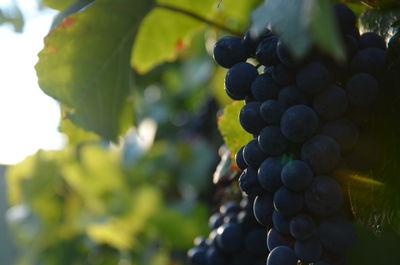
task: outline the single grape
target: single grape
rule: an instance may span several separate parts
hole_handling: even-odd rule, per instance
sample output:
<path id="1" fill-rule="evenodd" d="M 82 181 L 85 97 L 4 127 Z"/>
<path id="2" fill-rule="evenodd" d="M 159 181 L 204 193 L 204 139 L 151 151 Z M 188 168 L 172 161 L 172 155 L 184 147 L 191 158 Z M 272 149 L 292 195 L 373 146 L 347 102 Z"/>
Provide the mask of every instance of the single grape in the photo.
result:
<path id="1" fill-rule="evenodd" d="M 207 254 L 207 249 L 202 247 L 194 247 L 189 250 L 187 254 L 190 264 L 191 265 L 207 265 L 207 257 L 206 252 Z"/>
<path id="2" fill-rule="evenodd" d="M 379 77 L 385 70 L 387 61 L 385 52 L 381 49 L 377 48 L 365 48 L 367 49 L 360 50 L 353 58 L 350 65 L 351 69 L 353 73 L 367 73 Z"/>
<path id="3" fill-rule="evenodd" d="M 254 56 L 256 51 L 256 49 L 260 42 L 265 38 L 272 36 L 272 32 L 268 29 L 267 28 L 263 30 L 263 31 L 256 35 L 251 33 L 250 31 L 246 32 L 243 38 L 242 43 L 245 46 L 248 53 L 248 56 Z"/>
<path id="4" fill-rule="evenodd" d="M 334 169 L 340 159 L 340 147 L 332 137 L 324 135 L 316 135 L 303 144 L 301 151 L 301 159 L 309 165 L 315 174 L 322 174 L 327 173 Z"/>
<path id="5" fill-rule="evenodd" d="M 298 89 L 296 85 L 289 85 L 291 86 L 284 87 L 280 92 L 278 96 L 278 100 L 288 107 L 295 105 L 307 105 L 311 102 L 310 101 L 306 95 L 301 91 Z"/>
<path id="6" fill-rule="evenodd" d="M 261 186 L 266 190 L 271 192 L 275 192 L 276 190 L 282 186 L 281 175 L 281 173 L 282 169 L 286 162 L 283 157 L 270 157 L 266 159 L 265 159 L 263 163 L 261 164 L 259 169 L 258 172 L 258 180 Z"/>
<path id="7" fill-rule="evenodd" d="M 333 121 L 325 123 L 320 130 L 321 134 L 327 135 L 333 138 L 339 145 L 342 152 L 348 152 L 354 147 L 357 142 L 359 134 L 358 128 L 354 123 L 349 120 L 345 119 L 341 119 L 339 120 Z"/>
<path id="8" fill-rule="evenodd" d="M 241 227 L 239 224 L 232 223 L 228 223 L 221 226 L 217 229 L 217 235 L 216 240 L 218 247 L 224 251 L 228 252 L 232 252 L 240 250 L 242 246 L 243 235 Z"/>
<path id="9" fill-rule="evenodd" d="M 293 191 L 301 191 L 306 189 L 311 183 L 313 179 L 313 173 L 311 169 L 305 162 L 299 160 L 295 160 L 287 163 L 283 168 L 281 174 L 281 179 L 283 184 L 289 189 Z"/>
<path id="10" fill-rule="evenodd" d="M 273 201 L 274 207 L 277 211 L 283 215 L 287 216 L 291 216 L 296 214 L 300 212 L 303 208 L 304 202 L 303 194 L 301 193 L 293 192 L 289 190 L 284 187 L 282 187 L 276 191 L 274 195 Z"/>
<path id="11" fill-rule="evenodd" d="M 266 265 L 297 265 L 297 257 L 293 250 L 290 248 L 286 246 L 281 246 L 273 249 L 269 254 Z"/>
<path id="12" fill-rule="evenodd" d="M 321 243 L 317 237 L 313 237 L 313 238 L 306 240 L 302 241 L 300 240 L 296 240 L 294 247 L 295 253 L 300 260 L 306 263 L 309 263 L 314 262 L 319 260 L 322 254 L 323 249 Z"/>
<path id="13" fill-rule="evenodd" d="M 195 238 L 194 241 L 194 246 L 203 248 L 207 247 L 206 240 L 207 239 L 201 236 L 199 236 Z"/>
<path id="14" fill-rule="evenodd" d="M 224 216 L 222 214 L 218 213 L 214 213 L 209 219 L 209 228 L 211 229 L 215 229 L 217 228 L 223 224 L 223 220 Z"/>
<path id="15" fill-rule="evenodd" d="M 313 98 L 313 105 L 314 109 L 320 117 L 324 119 L 331 120 L 337 118 L 341 116 L 345 113 L 348 106 L 348 100 L 345 91 L 341 88 L 335 85 L 330 85 L 324 90 Z"/>
<path id="16" fill-rule="evenodd" d="M 247 165 L 245 161 L 243 156 L 243 152 L 244 146 L 242 146 L 238 151 L 235 156 L 235 160 L 236 164 L 240 170 L 245 170 L 243 169 L 247 168 Z"/>
<path id="17" fill-rule="evenodd" d="M 250 102 L 243 106 L 239 114 L 239 121 L 243 129 L 252 134 L 259 134 L 262 128 L 266 125 L 265 121 L 261 118 L 260 111 L 261 103 L 257 101 L 253 101 L 255 102 Z"/>
<path id="18" fill-rule="evenodd" d="M 251 168 L 251 167 L 247 167 L 241 174 L 239 178 L 239 185 L 240 189 L 248 195 L 255 196 L 260 194 L 264 192 L 264 190 L 259 183 L 257 176 L 257 171 Z"/>
<path id="19" fill-rule="evenodd" d="M 257 139 L 253 139 L 244 147 L 243 152 L 243 157 L 247 165 L 254 168 L 254 169 L 258 169 L 260 165 L 264 160 L 267 156 L 261 149 L 259 146 L 258 141 Z"/>
<path id="20" fill-rule="evenodd" d="M 310 238 L 315 235 L 316 231 L 316 224 L 313 218 L 310 216 L 306 214 L 299 214 L 291 219 L 290 224 L 290 233 L 295 239 L 300 240 L 306 240 Z"/>
<path id="21" fill-rule="evenodd" d="M 251 85 L 251 92 L 255 99 L 261 102 L 271 99 L 276 99 L 278 96 L 280 89 L 280 88 L 276 82 L 274 81 L 269 73 L 263 73 L 265 74 L 258 75 Z"/>
<path id="22" fill-rule="evenodd" d="M 272 219 L 273 221 L 273 225 L 276 230 L 283 234 L 288 235 L 290 234 L 290 222 L 291 218 L 281 214 L 277 211 L 275 210 L 273 213 Z"/>
<path id="23" fill-rule="evenodd" d="M 235 64 L 241 62 L 245 62 L 247 58 L 247 52 L 246 48 L 242 43 L 241 38 L 234 36 L 224 36 L 215 43 L 213 54 L 214 52 L 214 58 L 217 63 L 221 66 L 227 68 L 231 68 Z"/>
<path id="24" fill-rule="evenodd" d="M 383 50 L 386 50 L 386 43 L 384 39 L 382 37 L 375 33 L 371 32 L 368 32 L 364 33 L 360 36 L 359 43 L 361 49 L 370 48 L 379 48 Z"/>
<path id="25" fill-rule="evenodd" d="M 268 100 L 264 102 L 263 102 L 260 108 L 260 114 L 262 118 L 266 123 L 270 125 L 279 124 L 282 116 L 285 110 L 286 110 L 285 106 L 286 105 L 281 102 L 276 100 Z"/>
<path id="26" fill-rule="evenodd" d="M 346 220 L 342 217 L 336 217 L 323 221 L 320 225 L 318 229 L 319 236 L 323 247 L 332 252 L 338 254 L 344 254 L 348 252 L 354 245 L 356 240 L 356 234 L 354 226 L 350 222 Z"/>
<path id="27" fill-rule="evenodd" d="M 297 72 L 296 79 L 296 83 L 299 89 L 303 91 L 308 94 L 318 94 L 330 84 L 332 80 L 332 75 L 326 67 L 322 63 L 314 61 L 306 65 Z"/>
<path id="28" fill-rule="evenodd" d="M 291 54 L 290 53 L 287 47 L 283 42 L 282 40 L 279 40 L 276 47 L 276 51 L 278 59 L 287 67 L 292 68 L 297 67 L 299 64 L 299 62 L 295 60 Z"/>
<path id="29" fill-rule="evenodd" d="M 256 50 L 256 58 L 262 65 L 269 66 L 277 64 L 279 61 L 277 57 L 276 50 L 278 39 L 278 38 L 274 36 L 269 36 L 271 37 L 264 38 L 259 44 Z"/>
<path id="30" fill-rule="evenodd" d="M 274 66 L 271 72 L 271 75 L 274 81 L 281 86 L 287 86 L 294 83 L 295 81 L 295 73 L 294 71 L 283 64 L 279 64 L 275 66 Z"/>
<path id="31" fill-rule="evenodd" d="M 228 95 L 233 99 L 238 100 L 243 100 L 247 96 L 251 94 L 251 85 L 258 75 L 258 72 L 255 66 L 245 62 L 241 62 L 236 64 L 230 68 L 226 75 L 225 82 L 225 90 Z"/>
<path id="32" fill-rule="evenodd" d="M 379 84 L 375 77 L 369 74 L 365 73 L 354 74 L 347 82 L 346 85 L 346 89 L 347 95 L 349 99 L 350 104 L 361 107 L 370 105 L 377 100 L 379 91 Z"/>
<path id="33" fill-rule="evenodd" d="M 288 142 L 287 140 L 281 132 L 280 128 L 277 126 L 266 126 L 268 127 L 264 127 L 260 132 L 260 134 L 258 137 L 258 142 L 261 149 L 264 153 L 271 156 L 275 156 L 280 155 L 284 152 L 285 152 L 288 146 Z"/>
<path id="34" fill-rule="evenodd" d="M 273 199 L 271 194 L 267 193 L 266 193 L 256 197 L 256 198 L 253 205 L 253 211 L 255 219 L 262 225 L 265 226 L 271 226 L 272 224 L 272 214 L 274 210 Z"/>
<path id="35" fill-rule="evenodd" d="M 267 246 L 269 251 L 271 251 L 275 248 L 281 246 L 285 246 L 290 247 L 293 245 L 293 241 L 291 237 L 283 234 L 278 231 L 274 228 L 272 228 L 268 231 L 267 238 Z"/>
<path id="36" fill-rule="evenodd" d="M 235 201 L 234 201 L 231 200 L 224 203 L 220 206 L 219 211 L 222 215 L 227 215 L 225 214 L 233 213 L 237 214 L 240 210 L 240 205 Z"/>
<path id="37" fill-rule="evenodd" d="M 319 216 L 331 216 L 336 213 L 338 213 L 341 208 L 343 204 L 343 196 L 340 185 L 333 179 L 329 177 L 324 176 L 316 177 L 311 185 L 305 192 L 305 203 L 307 208 L 310 212 Z"/>
<path id="38" fill-rule="evenodd" d="M 309 107 L 305 105 L 296 105 L 291 107 L 285 111 L 282 117 L 280 126 L 282 133 L 285 137 L 291 141 L 296 143 L 300 143 L 304 141 L 313 135 L 316 131 L 318 127 L 319 123 L 318 117 L 314 110 Z"/>

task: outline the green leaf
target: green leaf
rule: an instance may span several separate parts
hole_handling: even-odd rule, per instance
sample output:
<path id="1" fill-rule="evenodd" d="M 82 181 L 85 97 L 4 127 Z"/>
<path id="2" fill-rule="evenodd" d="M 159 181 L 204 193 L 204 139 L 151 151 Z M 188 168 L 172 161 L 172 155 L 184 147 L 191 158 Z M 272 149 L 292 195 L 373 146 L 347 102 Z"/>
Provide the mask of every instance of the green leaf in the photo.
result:
<path id="1" fill-rule="evenodd" d="M 240 101 L 236 101 L 228 105 L 224 109 L 224 113 L 219 117 L 218 122 L 218 127 L 225 142 L 228 147 L 231 151 L 232 154 L 235 154 L 241 147 L 249 142 L 253 138 L 251 134 L 247 133 L 240 125 L 238 121 L 239 112 L 244 105 L 244 102 Z"/>
<path id="2" fill-rule="evenodd" d="M 368 31 L 374 32 L 385 38 L 389 37 L 391 32 L 391 28 L 394 23 L 395 22 L 400 20 L 400 10 L 368 10 L 361 14 L 360 19 L 361 28 L 363 32 L 370 32 Z"/>
<path id="3" fill-rule="evenodd" d="M 190 33 L 192 33 L 201 26 L 201 23 L 191 18 L 184 15 L 175 13 L 170 11 L 157 8 L 151 12 L 144 20 L 141 26 L 132 51 L 131 64 L 139 73 L 145 73 L 147 72 L 159 64 L 176 60 L 183 46 L 187 46 L 191 38 Z"/>
<path id="4" fill-rule="evenodd" d="M 93 131 L 108 140 L 116 140 L 118 135 L 122 133 L 132 122 L 132 103 L 127 100 L 132 84 L 132 73 L 130 67 L 130 57 L 132 44 L 138 30 L 140 22 L 152 7 L 153 1 L 141 1 L 119 0 L 113 1 L 97 0 L 84 11 L 68 17 L 64 22 L 53 29 L 45 39 L 45 48 L 39 53 L 39 61 L 36 66 L 40 87 L 44 92 L 72 109 L 68 116 L 75 124 L 87 130 Z"/>
<path id="5" fill-rule="evenodd" d="M 149 71 L 154 67 L 162 63 L 176 60 L 181 50 L 190 43 L 193 33 L 205 24 L 185 14 L 163 8 L 156 8 L 149 13 L 142 23 L 132 51 L 131 65 L 140 73 L 145 73 Z M 210 15 L 214 2 L 213 0 L 201 1 L 195 1 L 181 0 L 177 1 L 165 0 L 158 0 L 159 4 L 171 6 L 203 16 Z"/>
<path id="6" fill-rule="evenodd" d="M 77 0 L 43 0 L 42 3 L 44 5 L 51 8 L 59 10 L 62 10 L 66 8 L 74 2 Z"/>
<path id="7" fill-rule="evenodd" d="M 330 9 L 330 3 L 326 0 L 309 0 L 305 1 L 291 0 L 269 0 L 254 11 L 252 15 L 252 24 L 251 31 L 255 34 L 259 34 L 264 28 L 269 27 L 273 28 L 280 36 L 291 51 L 297 57 L 303 57 L 310 49 L 314 42 L 322 50 L 327 52 L 339 61 L 344 59 L 344 53 L 340 38 L 333 19 Z"/>
<path id="8" fill-rule="evenodd" d="M 342 41 L 339 36 L 339 32 L 331 7 L 331 2 L 323 0 L 321 1 L 315 1 L 311 11 L 313 15 L 312 20 L 310 23 L 310 27 L 314 41 L 316 42 L 321 50 L 329 54 L 330 53 L 336 58 L 341 61 L 345 60 L 344 46 Z"/>

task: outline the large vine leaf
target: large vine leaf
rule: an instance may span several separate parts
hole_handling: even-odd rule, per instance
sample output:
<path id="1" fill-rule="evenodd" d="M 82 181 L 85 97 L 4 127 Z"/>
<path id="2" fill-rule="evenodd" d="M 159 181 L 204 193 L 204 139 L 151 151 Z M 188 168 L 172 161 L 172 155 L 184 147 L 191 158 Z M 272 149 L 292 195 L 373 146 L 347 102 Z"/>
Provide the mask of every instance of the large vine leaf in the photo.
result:
<path id="1" fill-rule="evenodd" d="M 235 154 L 241 147 L 249 142 L 253 138 L 251 134 L 247 133 L 240 125 L 238 121 L 239 112 L 244 105 L 244 102 L 240 101 L 234 101 L 229 105 L 225 106 L 223 114 L 218 118 L 218 127 L 223 137 L 225 143 L 231 151 L 232 154 Z"/>
<path id="2" fill-rule="evenodd" d="M 116 1 L 97 0 L 83 12 L 77 13 L 67 18 L 63 22 L 53 29 L 45 39 L 45 48 L 39 53 L 39 61 L 36 67 L 40 86 L 43 91 L 66 105 L 73 110 L 67 115 L 75 124 L 85 129 L 95 132 L 108 140 L 116 140 L 117 136 L 132 123 L 130 104 L 127 100 L 132 84 L 132 75 L 130 64 L 131 47 L 139 27 L 140 22 L 153 6 L 153 1 L 114 0 Z"/>
<path id="3" fill-rule="evenodd" d="M 183 46 L 187 46 L 191 38 L 191 34 L 197 29 L 202 26 L 203 23 L 184 14 L 163 8 L 156 8 L 145 18 L 141 26 L 132 51 L 131 65 L 140 73 L 146 73 L 155 66 L 161 63 L 176 60 Z M 203 16 L 211 13 L 215 0 L 198 1 L 178 0 L 180 1 L 162 0 L 158 0 L 159 4 L 177 8 Z"/>
<path id="4" fill-rule="evenodd" d="M 253 23 L 251 29 L 255 34 L 259 34 L 263 29 L 269 26 L 273 28 L 281 37 L 295 56 L 301 57 L 307 53 L 314 43 L 322 50 L 328 53 L 338 60 L 343 60 L 345 55 L 342 41 L 339 36 L 337 26 L 333 18 L 328 0 L 309 0 L 305 1 L 289 0 L 268 0 L 253 12 L 252 17 Z"/>

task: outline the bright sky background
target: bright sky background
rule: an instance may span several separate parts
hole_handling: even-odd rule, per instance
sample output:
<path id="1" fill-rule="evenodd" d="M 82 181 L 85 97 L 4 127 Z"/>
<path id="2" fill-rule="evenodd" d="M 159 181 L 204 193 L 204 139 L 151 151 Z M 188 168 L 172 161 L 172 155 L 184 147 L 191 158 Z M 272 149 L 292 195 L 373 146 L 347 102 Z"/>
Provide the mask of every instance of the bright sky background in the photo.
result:
<path id="1" fill-rule="evenodd" d="M 26 21 L 24 32 L 20 34 L 14 32 L 11 26 L 0 26 L 0 164 L 13 164 L 23 160 L 26 156 L 34 153 L 39 149 L 58 149 L 62 147 L 64 139 L 57 129 L 60 116 L 58 104 L 42 92 L 37 84 L 37 79 L 34 67 L 38 59 L 37 54 L 43 46 L 43 39 L 48 31 L 55 13 L 54 11 L 48 10 L 38 11 L 37 0 L 17 0 L 18 3 L 24 14 Z M 0 0 L 0 7 L 12 1 L 13 0 Z"/>

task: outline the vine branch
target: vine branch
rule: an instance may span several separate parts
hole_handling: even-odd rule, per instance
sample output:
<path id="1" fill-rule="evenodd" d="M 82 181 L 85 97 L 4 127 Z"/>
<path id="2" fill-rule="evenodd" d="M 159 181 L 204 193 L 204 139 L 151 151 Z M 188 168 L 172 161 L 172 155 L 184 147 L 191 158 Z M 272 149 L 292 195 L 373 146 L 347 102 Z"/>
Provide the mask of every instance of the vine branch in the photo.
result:
<path id="1" fill-rule="evenodd" d="M 243 34 L 222 24 L 220 24 L 216 22 L 203 17 L 190 11 L 166 4 L 163 4 L 159 3 L 155 6 L 157 7 L 182 14 L 183 14 L 197 20 L 205 23 L 211 26 L 225 31 L 233 35 L 237 36 L 241 36 Z"/>

